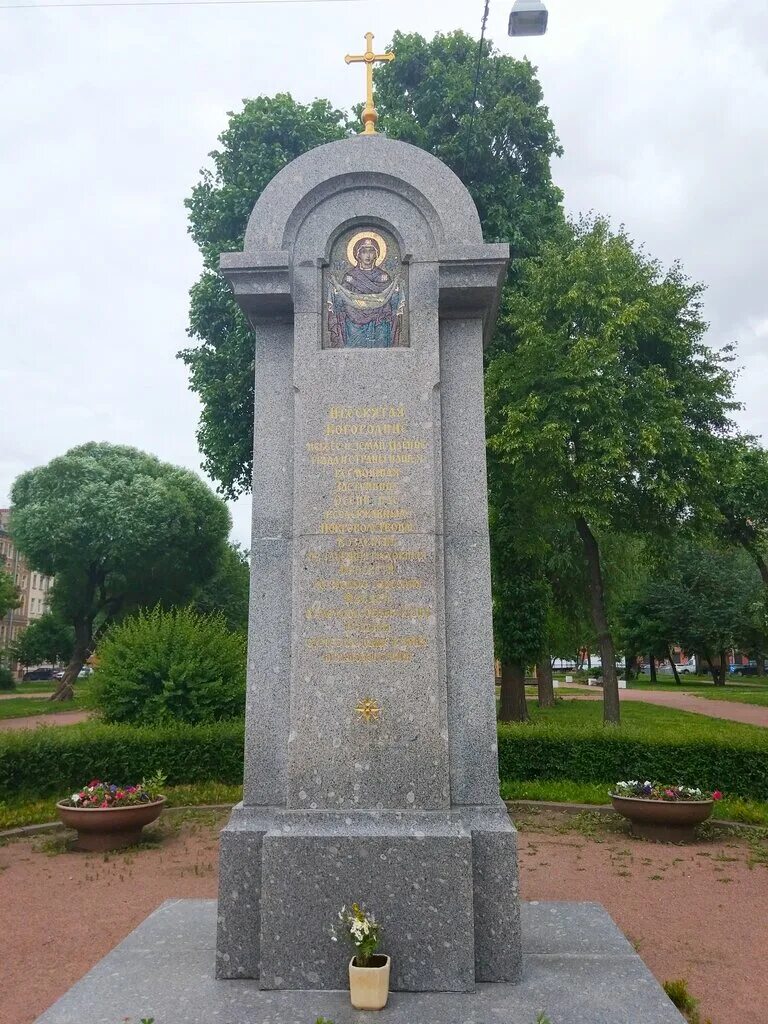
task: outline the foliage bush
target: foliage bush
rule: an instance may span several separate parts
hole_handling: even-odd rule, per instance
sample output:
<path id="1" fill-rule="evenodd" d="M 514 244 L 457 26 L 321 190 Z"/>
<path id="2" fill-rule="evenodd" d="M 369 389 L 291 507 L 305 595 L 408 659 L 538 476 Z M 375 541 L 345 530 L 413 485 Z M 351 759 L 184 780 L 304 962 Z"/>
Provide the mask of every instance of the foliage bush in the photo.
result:
<path id="1" fill-rule="evenodd" d="M 14 691 L 16 688 L 16 683 L 12 672 L 7 667 L 0 666 L 0 691 Z"/>
<path id="2" fill-rule="evenodd" d="M 243 775 L 244 726 L 242 721 L 193 726 L 176 723 L 158 727 L 141 727 L 92 723 L 65 727 L 44 727 L 0 734 L 0 801 L 21 795 L 36 796 L 67 796 L 83 783 L 83 779 L 106 778 L 125 784 L 134 783 L 161 770 L 167 777 L 169 785 L 214 781 L 219 783 L 240 785 Z"/>
<path id="3" fill-rule="evenodd" d="M 188 607 L 166 610 L 158 607 L 150 611 L 142 611 L 112 627 L 98 648 L 98 668 L 92 681 L 91 700 L 105 721 L 113 723 L 152 724 L 174 721 L 196 724 L 231 719 L 244 714 L 245 694 L 246 642 L 244 634 L 230 632 L 222 616 L 201 614 Z"/>

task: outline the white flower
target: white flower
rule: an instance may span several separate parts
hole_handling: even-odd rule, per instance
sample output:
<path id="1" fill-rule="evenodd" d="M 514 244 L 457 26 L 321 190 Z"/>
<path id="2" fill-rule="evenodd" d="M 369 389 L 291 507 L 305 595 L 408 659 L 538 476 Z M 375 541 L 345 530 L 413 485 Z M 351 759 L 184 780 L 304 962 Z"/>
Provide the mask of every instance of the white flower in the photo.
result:
<path id="1" fill-rule="evenodd" d="M 81 800 L 80 799 L 79 793 L 76 793 L 72 794 L 71 799 L 73 803 L 77 803 Z"/>

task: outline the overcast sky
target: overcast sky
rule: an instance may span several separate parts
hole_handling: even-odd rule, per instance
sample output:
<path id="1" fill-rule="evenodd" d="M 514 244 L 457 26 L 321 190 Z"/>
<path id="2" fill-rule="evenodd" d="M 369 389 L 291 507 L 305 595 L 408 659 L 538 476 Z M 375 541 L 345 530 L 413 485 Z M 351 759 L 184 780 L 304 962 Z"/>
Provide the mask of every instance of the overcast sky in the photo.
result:
<path id="1" fill-rule="evenodd" d="M 127 443 L 198 471 L 201 460 L 194 437 L 199 410 L 176 352 L 186 344 L 187 292 L 200 270 L 198 252 L 187 236 L 184 201 L 231 111 L 246 97 L 287 90 L 303 102 L 322 95 L 344 108 L 363 98 L 363 70 L 343 64 L 345 52 L 361 52 L 368 29 L 382 47 L 396 29 L 431 34 L 460 27 L 478 35 L 483 0 L 361 0 L 353 2 L 44 10 L 10 9 L 0 0 L 0 221 L 3 230 L 0 281 L 0 505 L 5 505 L 15 475 L 90 439 Z M 509 39 L 505 29 L 512 0 L 492 0 L 488 34 L 505 52 L 532 58 L 566 154 L 553 167 L 570 213 L 593 210 L 609 214 L 666 263 L 679 258 L 691 276 L 706 283 L 712 345 L 738 341 L 743 427 L 768 436 L 765 398 L 768 331 L 768 204 L 765 199 L 768 109 L 768 4 L 763 0 L 549 0 L 550 30 L 542 39 Z M 248 498 L 232 505 L 235 539 L 249 543 Z"/>

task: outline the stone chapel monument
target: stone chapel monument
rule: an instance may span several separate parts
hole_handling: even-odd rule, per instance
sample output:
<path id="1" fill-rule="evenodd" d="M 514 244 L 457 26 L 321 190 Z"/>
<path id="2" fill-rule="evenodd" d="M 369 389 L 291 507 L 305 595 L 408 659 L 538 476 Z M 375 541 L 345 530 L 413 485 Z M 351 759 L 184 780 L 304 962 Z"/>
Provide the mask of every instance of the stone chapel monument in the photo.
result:
<path id="1" fill-rule="evenodd" d="M 330 930 L 340 907 L 357 899 L 373 910 L 383 926 L 385 951 L 393 957 L 393 990 L 472 991 L 476 981 L 515 981 L 521 964 L 515 832 L 499 797 L 484 434 L 483 349 L 493 330 L 509 246 L 484 243 L 476 207 L 462 183 L 442 162 L 418 148 L 374 134 L 375 114 L 369 93 L 364 135 L 319 147 L 290 163 L 267 187 L 251 213 L 242 253 L 223 254 L 220 267 L 254 330 L 256 354 L 251 607 L 244 797 L 222 835 L 217 977 L 257 979 L 261 989 L 346 988 L 347 949 L 330 941 Z M 375 56 L 368 38 L 368 71 Z"/>

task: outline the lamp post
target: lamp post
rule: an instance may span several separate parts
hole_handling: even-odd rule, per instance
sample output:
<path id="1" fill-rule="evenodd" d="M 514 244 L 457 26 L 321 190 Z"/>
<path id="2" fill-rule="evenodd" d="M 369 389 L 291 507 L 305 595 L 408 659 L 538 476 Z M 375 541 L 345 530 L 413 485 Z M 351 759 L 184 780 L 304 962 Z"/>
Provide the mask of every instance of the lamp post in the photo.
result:
<path id="1" fill-rule="evenodd" d="M 510 36 L 536 36 L 545 34 L 548 21 L 548 11 L 542 0 L 516 0 L 510 14 L 508 31 Z"/>

